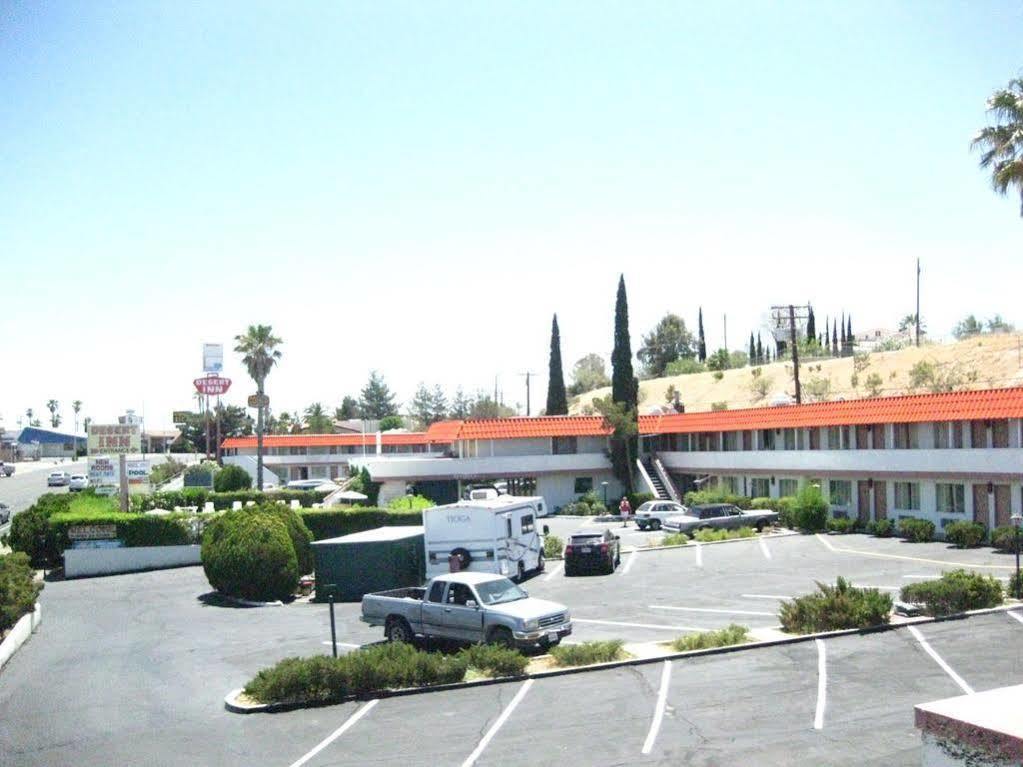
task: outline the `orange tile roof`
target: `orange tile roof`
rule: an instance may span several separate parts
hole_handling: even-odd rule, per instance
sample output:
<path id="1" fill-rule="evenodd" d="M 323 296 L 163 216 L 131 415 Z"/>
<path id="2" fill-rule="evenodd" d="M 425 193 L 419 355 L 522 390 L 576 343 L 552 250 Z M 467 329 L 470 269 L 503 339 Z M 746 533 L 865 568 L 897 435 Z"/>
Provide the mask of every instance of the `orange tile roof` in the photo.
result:
<path id="1" fill-rule="evenodd" d="M 612 432 L 601 416 L 540 416 L 491 419 L 468 420 L 464 421 L 458 434 L 458 439 L 509 439 L 538 438 L 560 436 L 606 436 Z"/>
<path id="2" fill-rule="evenodd" d="M 376 446 L 376 433 L 359 434 L 343 433 L 341 434 L 316 434 L 270 435 L 264 436 L 264 447 L 276 447 L 351 446 Z M 386 445 L 414 445 L 425 444 L 429 441 L 423 432 L 384 432 L 381 436 L 381 444 Z M 256 446 L 256 436 L 250 436 L 227 438 L 221 445 L 225 448 L 248 448 Z"/>
<path id="3" fill-rule="evenodd" d="M 644 434 L 731 431 L 753 429 L 831 426 L 1011 418 L 1023 417 L 1023 387 L 898 396 L 784 406 L 640 417 L 640 431 Z"/>
<path id="4" fill-rule="evenodd" d="M 450 443 L 457 440 L 464 421 L 460 420 L 446 420 L 433 423 L 428 428 L 426 432 L 426 440 L 432 443 Z"/>

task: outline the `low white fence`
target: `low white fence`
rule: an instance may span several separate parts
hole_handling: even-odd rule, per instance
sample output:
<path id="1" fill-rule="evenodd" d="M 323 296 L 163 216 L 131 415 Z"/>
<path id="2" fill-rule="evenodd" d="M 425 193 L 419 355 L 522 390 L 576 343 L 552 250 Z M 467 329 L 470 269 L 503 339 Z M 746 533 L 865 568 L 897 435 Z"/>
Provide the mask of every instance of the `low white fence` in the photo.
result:
<path id="1" fill-rule="evenodd" d="M 67 549 L 64 553 L 64 574 L 66 578 L 72 578 L 170 568 L 201 564 L 200 545 L 177 545 L 169 546 L 81 549 Z"/>
<path id="2" fill-rule="evenodd" d="M 41 622 L 41 610 L 40 605 L 36 603 L 34 611 L 21 617 L 0 645 L 0 669 L 4 666 L 21 646 L 36 630 Z"/>

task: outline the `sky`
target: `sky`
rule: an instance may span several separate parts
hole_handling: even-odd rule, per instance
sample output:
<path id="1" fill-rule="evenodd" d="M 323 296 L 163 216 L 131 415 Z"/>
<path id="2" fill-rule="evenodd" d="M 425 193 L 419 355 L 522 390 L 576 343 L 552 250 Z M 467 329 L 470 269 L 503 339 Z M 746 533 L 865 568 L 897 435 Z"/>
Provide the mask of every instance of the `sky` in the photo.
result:
<path id="1" fill-rule="evenodd" d="M 945 336 L 961 316 L 1000 314 L 1017 323 L 1023 232 L 1018 199 L 995 195 L 968 142 L 987 121 L 985 99 L 1023 71 L 1023 4 L 1016 2 L 594 2 L 7 2 L 0 4 L 0 426 L 16 429 L 27 407 L 46 417 L 45 402 L 57 398 L 67 426 L 74 398 L 98 424 L 134 408 L 152 429 L 170 426 L 172 410 L 189 408 L 204 341 L 226 343 L 231 405 L 255 390 L 230 346 L 249 323 L 270 324 L 283 341 L 282 360 L 266 382 L 273 409 L 296 410 L 316 400 L 331 408 L 358 391 L 375 368 L 406 403 L 419 383 L 493 392 L 496 380 L 508 404 L 525 406 L 524 371 L 533 371 L 532 411 L 544 405 L 551 316 L 558 313 L 566 372 L 585 353 L 611 354 L 617 277 L 627 280 L 633 349 L 666 311 L 677 313 L 693 328 L 702 305 L 709 348 L 721 346 L 726 314 L 729 347 L 742 349 L 773 303 L 813 303 L 817 317 L 851 312 L 854 328 L 891 327 L 913 310 L 915 259 L 922 259 L 922 316 L 934 336 Z"/>

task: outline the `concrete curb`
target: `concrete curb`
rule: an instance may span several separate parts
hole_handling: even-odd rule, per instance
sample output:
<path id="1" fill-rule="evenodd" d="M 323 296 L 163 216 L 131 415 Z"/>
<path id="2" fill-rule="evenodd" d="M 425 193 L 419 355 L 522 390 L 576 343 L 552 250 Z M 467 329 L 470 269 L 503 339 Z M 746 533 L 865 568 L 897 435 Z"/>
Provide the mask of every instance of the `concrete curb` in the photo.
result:
<path id="1" fill-rule="evenodd" d="M 778 639 L 690 651 L 672 653 L 646 658 L 634 658 L 606 663 L 546 670 L 522 676 L 477 680 L 427 687 L 377 691 L 372 694 L 359 697 L 354 696 L 329 703 L 303 704 L 261 704 L 249 707 L 235 703 L 234 699 L 241 690 L 234 690 L 225 697 L 225 708 L 234 713 L 272 713 L 303 708 L 310 708 L 363 699 L 399 697 L 455 690 L 521 681 L 525 679 L 542 679 L 626 667 L 645 665 L 689 658 L 728 654 L 771 647 L 811 642 L 815 640 L 857 635 L 867 635 L 889 632 L 916 625 L 968 619 L 975 616 L 1004 612 L 1021 607 L 1021 602 L 1007 605 L 938 617 L 925 616 L 907 619 L 898 623 L 893 623 L 861 629 L 851 629 L 785 637 Z"/>
<path id="2" fill-rule="evenodd" d="M 34 611 L 21 617 L 0 645 L 0 670 L 5 665 L 37 629 L 41 622 L 41 605 L 36 602 Z"/>
<path id="3" fill-rule="evenodd" d="M 761 539 L 767 540 L 802 535 L 796 531 L 786 530 L 768 534 L 762 533 L 746 538 L 735 538 L 718 541 L 701 542 L 691 539 L 686 544 L 669 546 L 645 547 L 632 548 L 631 551 L 640 552 L 649 552 L 674 549 L 695 548 L 695 545 L 706 546 L 754 541 Z"/>

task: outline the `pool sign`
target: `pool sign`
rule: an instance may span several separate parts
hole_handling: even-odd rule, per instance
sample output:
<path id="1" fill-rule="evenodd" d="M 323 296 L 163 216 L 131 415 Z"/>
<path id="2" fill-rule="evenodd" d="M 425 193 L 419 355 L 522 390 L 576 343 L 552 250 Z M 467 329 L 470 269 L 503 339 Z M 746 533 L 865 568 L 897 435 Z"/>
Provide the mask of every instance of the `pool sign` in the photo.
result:
<path id="1" fill-rule="evenodd" d="M 213 375 L 195 379 L 193 382 L 197 390 L 201 393 L 208 396 L 217 396 L 226 394 L 231 384 L 231 380 L 220 376 Z"/>

